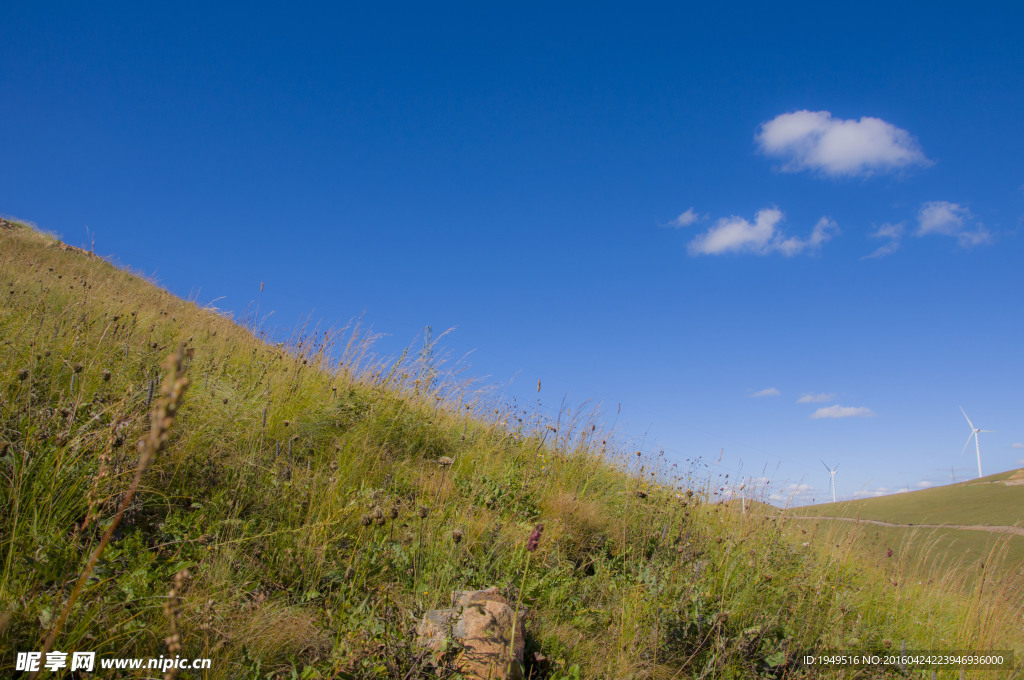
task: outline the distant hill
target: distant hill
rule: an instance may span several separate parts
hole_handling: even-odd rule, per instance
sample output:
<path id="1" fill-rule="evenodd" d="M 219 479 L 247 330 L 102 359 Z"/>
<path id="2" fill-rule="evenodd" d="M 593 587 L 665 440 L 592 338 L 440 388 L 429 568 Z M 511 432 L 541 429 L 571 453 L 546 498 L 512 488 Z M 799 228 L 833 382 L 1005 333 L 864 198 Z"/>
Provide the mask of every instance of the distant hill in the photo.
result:
<path id="1" fill-rule="evenodd" d="M 954 484 L 879 497 L 807 506 L 793 509 L 793 514 L 802 516 L 857 517 L 900 524 L 938 524 L 955 525 L 1024 526 L 1024 468 Z"/>
<path id="2" fill-rule="evenodd" d="M 971 591 L 981 582 L 981 574 L 986 573 L 1015 582 L 1024 571 L 1024 468 L 955 484 L 880 497 L 794 508 L 786 513 L 799 523 L 814 527 L 817 535 L 831 534 L 833 540 L 854 539 L 876 563 L 886 562 L 879 557 L 893 550 L 897 551 L 897 557 L 921 574 L 952 569 L 965 574 L 960 585 Z"/>

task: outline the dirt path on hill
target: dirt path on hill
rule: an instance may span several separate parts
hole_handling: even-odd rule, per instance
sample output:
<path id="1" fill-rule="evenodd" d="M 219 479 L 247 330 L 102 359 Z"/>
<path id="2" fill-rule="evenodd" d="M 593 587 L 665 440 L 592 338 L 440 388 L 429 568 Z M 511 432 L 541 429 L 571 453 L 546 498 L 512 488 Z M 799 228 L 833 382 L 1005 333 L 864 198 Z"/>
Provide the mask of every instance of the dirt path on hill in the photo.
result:
<path id="1" fill-rule="evenodd" d="M 917 527 L 922 528 L 941 528 L 980 531 L 995 533 L 1008 533 L 1024 537 L 1024 528 L 1011 526 L 973 525 L 941 524 L 905 524 L 893 523 L 875 520 L 841 517 L 815 516 L 796 516 L 792 519 L 801 520 L 813 520 L 817 519 L 865 523 L 884 527 L 903 528 Z"/>

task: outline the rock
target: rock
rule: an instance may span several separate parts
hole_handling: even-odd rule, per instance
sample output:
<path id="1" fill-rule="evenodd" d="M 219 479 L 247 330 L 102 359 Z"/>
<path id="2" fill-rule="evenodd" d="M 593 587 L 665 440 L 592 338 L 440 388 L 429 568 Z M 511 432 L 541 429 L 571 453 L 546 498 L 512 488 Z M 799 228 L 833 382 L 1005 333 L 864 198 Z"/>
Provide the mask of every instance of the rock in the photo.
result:
<path id="1" fill-rule="evenodd" d="M 514 611 L 495 586 L 485 590 L 453 592 L 453 608 L 427 611 L 417 629 L 418 641 L 437 653 L 449 635 L 462 647 L 455 660 L 455 666 L 467 680 L 521 680 L 523 655 L 525 646 L 522 610 L 516 625 L 512 662 L 510 665 L 508 654 L 513 625 Z"/>

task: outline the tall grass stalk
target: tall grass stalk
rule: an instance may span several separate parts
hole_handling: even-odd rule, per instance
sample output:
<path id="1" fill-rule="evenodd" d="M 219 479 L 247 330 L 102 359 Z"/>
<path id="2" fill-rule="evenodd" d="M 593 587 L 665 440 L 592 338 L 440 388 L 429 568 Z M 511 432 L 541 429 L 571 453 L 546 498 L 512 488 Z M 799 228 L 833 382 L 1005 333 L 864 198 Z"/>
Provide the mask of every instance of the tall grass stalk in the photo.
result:
<path id="1" fill-rule="evenodd" d="M 189 384 L 183 366 L 184 349 L 180 347 L 177 353 L 170 355 L 165 362 L 166 376 L 160 390 L 160 396 L 151 416 L 151 426 L 148 434 L 138 445 L 139 456 L 134 477 L 113 518 L 98 544 L 89 557 L 86 565 L 59 616 L 46 637 L 42 647 L 43 657 L 52 648 L 84 586 L 100 557 L 107 547 L 125 512 L 133 500 L 146 471 L 159 453 L 165 448 L 183 396 Z M 34 679 L 39 676 L 37 672 L 29 676 Z"/>

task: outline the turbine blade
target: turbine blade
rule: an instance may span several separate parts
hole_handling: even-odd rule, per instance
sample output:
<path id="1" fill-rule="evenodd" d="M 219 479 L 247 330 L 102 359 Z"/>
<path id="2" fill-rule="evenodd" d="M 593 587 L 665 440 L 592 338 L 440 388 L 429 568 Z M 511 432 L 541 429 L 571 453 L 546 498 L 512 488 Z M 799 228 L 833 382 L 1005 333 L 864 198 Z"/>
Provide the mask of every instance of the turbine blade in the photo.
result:
<path id="1" fill-rule="evenodd" d="M 960 408 L 971 428 L 972 430 L 976 429 L 965 412 L 961 406 Z"/>
<path id="2" fill-rule="evenodd" d="M 993 433 L 998 431 L 983 430 L 979 430 L 979 432 L 989 433 Z"/>
<path id="3" fill-rule="evenodd" d="M 972 431 L 968 438 L 966 443 L 961 452 L 961 456 L 966 450 L 969 445 L 971 440 L 975 435 L 976 434 Z"/>
<path id="4" fill-rule="evenodd" d="M 825 468 L 831 472 L 831 468 L 823 461 L 820 461 Z"/>

